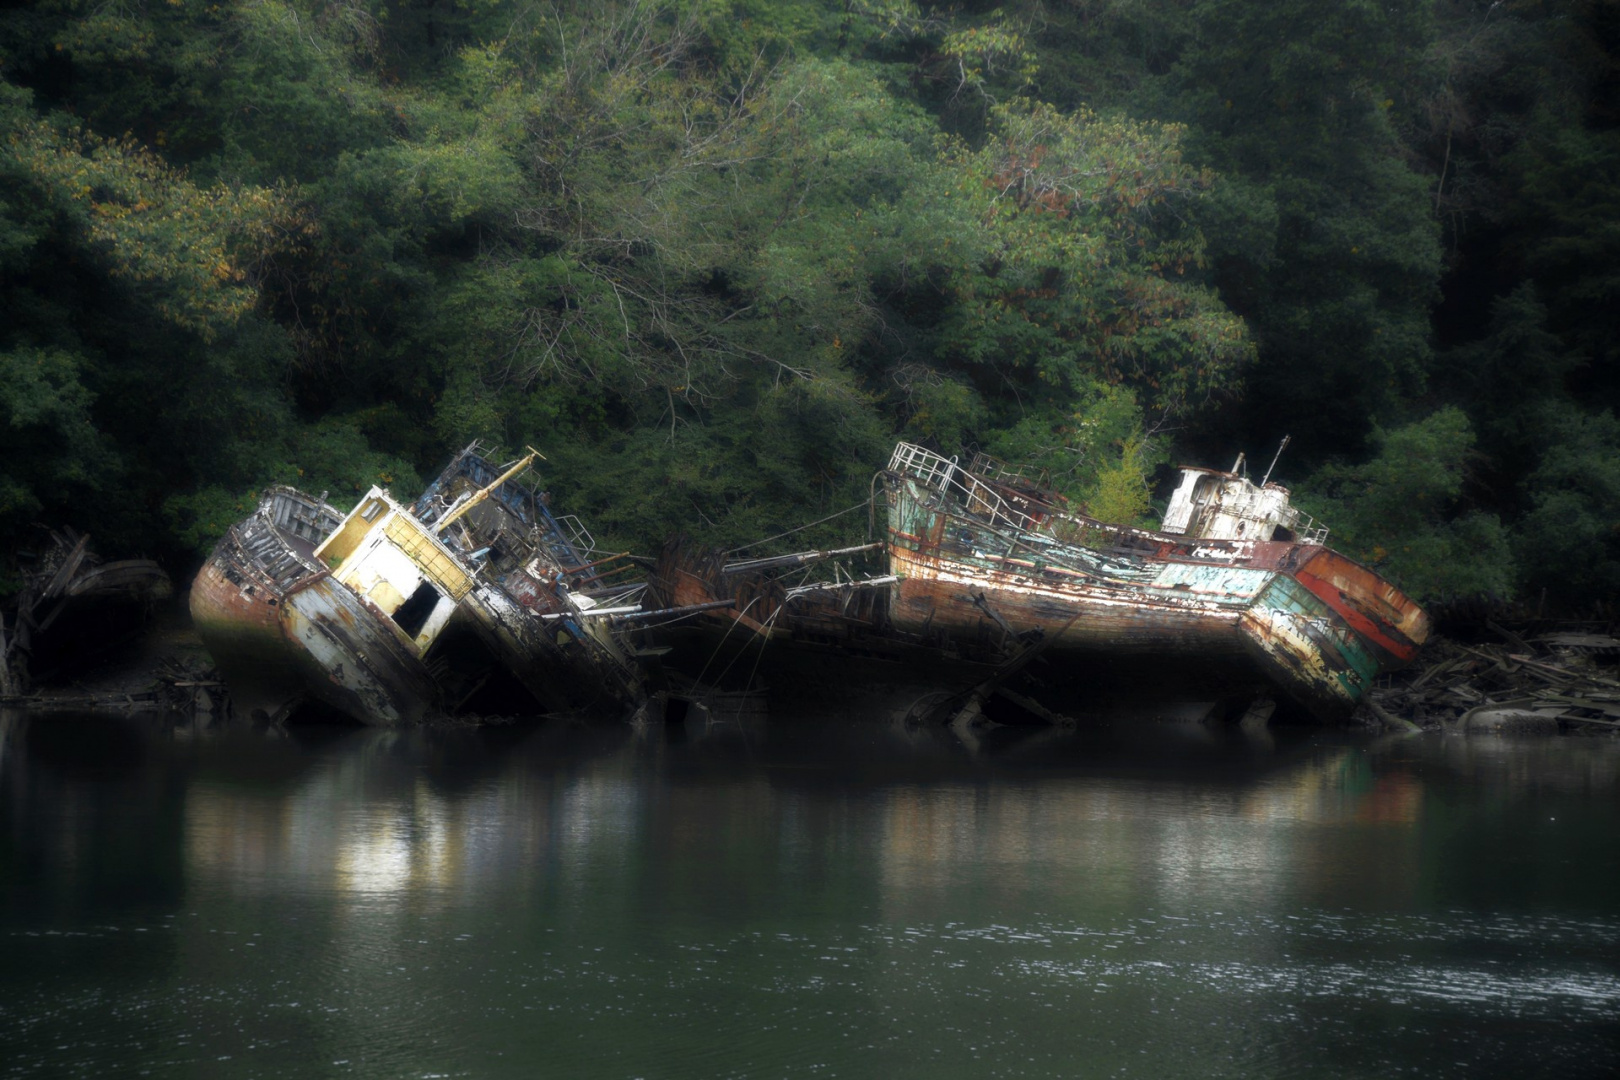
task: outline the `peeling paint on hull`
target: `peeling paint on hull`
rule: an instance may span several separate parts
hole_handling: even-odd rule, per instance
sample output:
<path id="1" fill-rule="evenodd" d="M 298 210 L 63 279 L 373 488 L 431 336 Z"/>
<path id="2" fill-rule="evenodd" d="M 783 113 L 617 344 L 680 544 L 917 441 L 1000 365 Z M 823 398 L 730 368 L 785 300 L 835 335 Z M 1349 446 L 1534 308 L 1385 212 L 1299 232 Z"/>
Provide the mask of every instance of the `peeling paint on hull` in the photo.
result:
<path id="1" fill-rule="evenodd" d="M 1019 538 L 928 502 L 926 491 L 912 480 L 896 477 L 900 495 L 891 509 L 889 536 L 890 572 L 902 578 L 895 587 L 894 622 L 904 630 L 930 629 L 977 636 L 1000 628 L 986 609 L 987 605 L 1015 631 L 1064 629 L 1055 649 L 1205 655 L 1243 652 L 1234 630 L 1240 614 L 1268 586 L 1276 571 L 1240 565 L 1232 558 L 1178 562 L 1109 556 L 1038 537 Z"/>
<path id="2" fill-rule="evenodd" d="M 894 461 L 920 467 L 887 470 L 889 567 L 899 580 L 892 588 L 892 623 L 900 630 L 978 641 L 1036 630 L 1060 636 L 1050 645 L 1053 655 L 1144 655 L 1222 659 L 1248 656 L 1255 670 L 1322 719 L 1338 718 L 1353 709 L 1380 670 L 1409 662 L 1429 633 L 1429 620 L 1419 607 L 1376 573 L 1319 544 L 1292 541 L 1199 538 L 1109 527 L 1057 511 L 1023 492 L 975 476 L 935 455 L 902 445 Z"/>
<path id="3" fill-rule="evenodd" d="M 469 592 L 465 603 L 476 631 L 513 675 L 542 706 L 553 712 L 570 712 L 599 707 L 630 709 L 647 700 L 638 670 L 608 654 L 596 638 L 576 620 L 565 618 L 546 623 L 537 616 L 562 607 L 553 593 L 544 593 L 532 604 L 521 603 L 519 595 L 502 585 L 482 583 Z"/>
<path id="4" fill-rule="evenodd" d="M 1279 574 L 1259 602 L 1244 613 L 1239 623 L 1244 643 L 1262 671 L 1319 717 L 1326 719 L 1347 715 L 1371 685 L 1380 667 L 1374 654 L 1336 612 L 1300 582 Z"/>
<path id="5" fill-rule="evenodd" d="M 1320 548 L 1294 575 L 1300 585 L 1317 597 L 1339 616 L 1350 629 L 1363 640 L 1384 665 L 1409 664 L 1431 631 L 1431 623 L 1427 615 L 1417 604 L 1375 573 L 1330 549 Z"/>
<path id="6" fill-rule="evenodd" d="M 302 700 L 314 699 L 364 724 L 388 726 L 417 722 L 434 711 L 437 690 L 413 645 L 391 621 L 336 581 L 310 554 L 310 545 L 271 524 L 269 494 L 257 513 L 230 528 L 193 582 L 189 603 L 194 625 L 230 688 L 235 706 L 240 712 L 282 716 Z"/>
<path id="7" fill-rule="evenodd" d="M 1241 652 L 1232 632 L 1243 606 L 1169 594 L 1157 597 L 1139 588 L 1110 588 L 1105 584 L 1075 584 L 993 570 L 977 572 L 951 560 L 923 555 L 895 544 L 890 551 L 890 572 L 902 577 L 894 588 L 893 618 L 897 627 L 915 632 L 931 630 L 977 638 L 1000 633 L 1000 625 L 984 610 L 987 605 L 1017 632 L 1063 629 L 1054 649 L 1205 655 Z"/>
<path id="8" fill-rule="evenodd" d="M 325 573 L 291 589 L 280 613 L 284 638 L 295 646 L 294 655 L 310 695 L 366 724 L 389 726 L 418 723 L 431 715 L 437 689 L 420 657 L 391 620 L 376 613 L 363 600 Z"/>

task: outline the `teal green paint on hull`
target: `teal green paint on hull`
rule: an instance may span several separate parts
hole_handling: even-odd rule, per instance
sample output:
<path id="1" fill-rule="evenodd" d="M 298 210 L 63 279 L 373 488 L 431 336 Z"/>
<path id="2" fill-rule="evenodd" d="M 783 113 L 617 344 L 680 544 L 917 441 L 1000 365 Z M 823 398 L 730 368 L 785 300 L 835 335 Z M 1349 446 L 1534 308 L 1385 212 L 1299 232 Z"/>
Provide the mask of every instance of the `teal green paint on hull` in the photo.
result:
<path id="1" fill-rule="evenodd" d="M 1166 562 L 1159 564 L 1158 572 L 1151 584 L 1155 588 L 1172 589 L 1185 585 L 1190 592 L 1246 602 L 1258 596 L 1276 575 L 1276 571 L 1252 569 L 1227 565 Z"/>
<path id="2" fill-rule="evenodd" d="M 1196 597 L 1202 601 L 1231 609 L 1247 607 L 1264 589 L 1277 572 L 1222 563 L 1150 562 L 1110 557 L 1084 547 L 1054 542 L 1033 534 L 1024 534 L 1009 552 L 1009 537 L 976 521 L 927 506 L 927 492 L 908 480 L 895 509 L 897 531 L 921 538 L 932 536 L 944 517 L 942 547 L 950 547 L 947 557 L 952 563 L 986 572 L 1006 571 L 1021 572 L 1016 562 L 985 556 L 984 552 L 1008 552 L 1008 559 L 1029 561 L 1028 572 L 1037 576 L 1048 566 L 1069 566 L 1094 575 L 1094 584 L 1107 588 L 1140 590 L 1142 599 L 1151 600 L 1158 592 L 1172 598 Z M 902 546 L 916 552 L 926 544 L 899 539 Z"/>
<path id="3" fill-rule="evenodd" d="M 1328 668 L 1353 699 L 1358 699 L 1366 687 L 1370 686 L 1378 671 L 1378 664 L 1368 647 L 1326 603 L 1291 577 L 1279 574 L 1256 605 L 1289 612 L 1310 622 L 1310 639 L 1317 645 Z M 1359 676 L 1359 680 L 1350 676 L 1352 671 Z"/>

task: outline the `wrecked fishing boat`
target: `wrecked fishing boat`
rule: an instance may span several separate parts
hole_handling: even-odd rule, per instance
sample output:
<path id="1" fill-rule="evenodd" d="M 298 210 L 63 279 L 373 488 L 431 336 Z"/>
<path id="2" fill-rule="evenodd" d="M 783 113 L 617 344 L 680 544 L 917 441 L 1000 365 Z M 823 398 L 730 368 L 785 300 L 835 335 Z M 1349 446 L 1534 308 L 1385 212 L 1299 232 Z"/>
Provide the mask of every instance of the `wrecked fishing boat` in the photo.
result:
<path id="1" fill-rule="evenodd" d="M 370 489 L 347 515 L 292 488 L 268 490 L 255 513 L 229 530 L 199 574 L 190 598 L 194 622 L 230 687 L 238 709 L 278 718 L 311 701 L 365 724 L 399 726 L 446 714 L 484 711 L 525 712 L 637 707 L 648 699 L 642 670 L 620 645 L 617 628 L 597 616 L 625 612 L 615 595 L 636 596 L 640 585 L 590 587 L 612 576 L 565 526 L 520 479 L 538 455 L 533 452 L 503 470 L 488 463 L 474 445 L 461 452 L 415 503 L 407 508 L 378 486 Z"/>
<path id="2" fill-rule="evenodd" d="M 634 710 L 648 701 L 648 683 L 623 618 L 640 613 L 642 581 L 624 576 L 639 569 L 626 555 L 598 556 L 589 533 L 572 515 L 553 515 L 546 495 L 524 479 L 538 454 L 533 451 L 504 471 L 489 463 L 475 443 L 462 451 L 414 503 L 413 517 L 468 568 L 469 584 L 459 598 L 464 615 L 504 669 L 548 711 Z"/>
<path id="3" fill-rule="evenodd" d="M 380 499 L 365 500 L 347 517 L 321 499 L 279 484 L 265 491 L 252 515 L 232 526 L 216 546 L 193 582 L 189 603 L 194 625 L 230 690 L 239 713 L 283 720 L 301 705 L 313 703 L 360 722 L 388 726 L 421 721 L 440 708 L 439 693 L 421 654 L 446 620 L 449 612 L 419 603 L 402 613 L 400 603 L 385 610 L 374 596 L 356 590 L 327 564 L 322 550 L 340 528 L 356 520 L 383 525 Z"/>
<path id="4" fill-rule="evenodd" d="M 22 584 L 9 617 L 0 617 L 0 694 L 11 695 L 76 666 L 81 661 L 137 634 L 147 623 L 155 606 L 173 595 L 169 577 L 153 560 L 141 559 L 105 561 L 89 547 L 89 537 L 67 529 L 60 532 L 43 529 L 47 543 L 21 568 Z"/>
<path id="5" fill-rule="evenodd" d="M 1233 471 L 1184 468 L 1159 531 L 1107 525 L 1070 510 L 1062 498 L 1019 472 L 982 455 L 967 466 L 917 446 L 901 443 L 884 473 L 890 572 L 895 576 L 890 617 L 897 629 L 934 629 L 964 639 L 1035 632 L 1054 637 L 1048 658 L 1130 654 L 1215 660 L 1246 657 L 1257 673 L 1323 720 L 1348 715 L 1381 671 L 1410 662 L 1430 631 L 1428 616 L 1389 582 L 1325 545 L 1326 532 L 1290 505 L 1286 488 Z"/>
<path id="6" fill-rule="evenodd" d="M 648 575 L 644 605 L 651 610 L 692 613 L 652 625 L 647 636 L 656 649 L 665 650 L 664 666 L 691 681 L 698 697 L 718 689 L 737 692 L 769 688 L 773 709 L 780 711 L 802 698 L 818 708 L 844 706 L 873 711 L 903 711 L 923 694 L 973 675 L 987 676 L 1004 657 L 1000 647 L 955 649 L 953 643 L 895 629 L 887 618 L 894 576 L 853 572 L 850 568 L 882 556 L 882 542 L 758 558 L 737 558 L 678 537 L 666 542 Z"/>
<path id="7" fill-rule="evenodd" d="M 731 599 L 735 605 L 665 634 L 672 647 L 707 674 L 745 662 L 779 674 L 820 653 L 852 667 L 849 683 L 935 686 L 963 703 L 998 695 L 1038 718 L 1085 700 L 1129 658 L 1158 684 L 1210 685 L 1239 702 L 1275 686 L 1323 720 L 1352 710 L 1380 671 L 1409 662 L 1430 631 L 1426 614 L 1386 580 L 1324 545 L 1326 532 L 1290 505 L 1286 488 L 1233 471 L 1185 468 L 1158 531 L 1107 525 L 1074 511 L 1042 481 L 980 454 L 969 465 L 903 442 L 879 476 L 886 518 L 884 540 L 846 549 L 737 561 L 676 541 L 665 547 L 650 578 L 649 602 L 664 605 Z M 814 563 L 834 566 L 832 580 L 787 582 L 782 572 Z M 861 577 L 841 564 L 875 552 L 886 565 Z"/>

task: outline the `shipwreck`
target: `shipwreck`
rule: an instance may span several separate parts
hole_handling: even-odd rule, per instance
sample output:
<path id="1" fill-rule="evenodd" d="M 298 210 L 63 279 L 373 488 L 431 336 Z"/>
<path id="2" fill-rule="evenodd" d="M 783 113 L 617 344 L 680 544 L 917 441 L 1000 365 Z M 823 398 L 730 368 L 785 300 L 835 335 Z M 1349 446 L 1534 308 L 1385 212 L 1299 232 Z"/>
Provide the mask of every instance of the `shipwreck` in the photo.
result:
<path id="1" fill-rule="evenodd" d="M 648 603 L 662 606 L 730 600 L 734 606 L 665 633 L 669 646 L 703 672 L 764 669 L 778 675 L 821 661 L 821 680 L 840 667 L 906 694 L 932 683 L 961 701 L 999 695 L 1042 718 L 1090 693 L 1101 669 L 1138 657 L 1147 670 L 1198 669 L 1238 696 L 1279 690 L 1320 720 L 1351 712 L 1380 672 L 1408 663 L 1430 632 L 1427 615 L 1389 581 L 1325 545 L 1326 532 L 1292 506 L 1286 488 L 1233 471 L 1184 468 L 1159 530 L 1108 525 L 1079 513 L 1040 480 L 981 454 L 967 464 L 903 442 L 877 477 L 883 537 L 851 548 L 735 561 L 676 540 L 665 547 L 650 578 Z M 818 581 L 788 578 L 786 570 L 813 565 L 834 567 Z M 857 574 L 846 567 L 861 558 L 882 560 L 877 572 Z"/>
<path id="2" fill-rule="evenodd" d="M 468 567 L 468 583 L 459 598 L 464 616 L 501 666 L 548 711 L 634 710 L 648 702 L 649 684 L 621 616 L 638 613 L 642 584 L 638 566 L 623 554 L 599 556 L 589 533 L 574 516 L 552 514 L 548 497 L 521 479 L 538 455 L 534 451 L 503 473 L 486 460 L 475 444 L 462 451 L 417 500 L 410 516 Z"/>
<path id="3" fill-rule="evenodd" d="M 1381 671 L 1409 663 L 1430 632 L 1430 620 L 1418 605 L 1378 574 L 1325 546 L 1326 532 L 1291 506 L 1287 490 L 1276 483 L 1255 483 L 1238 473 L 1185 467 L 1158 531 L 1108 525 L 1069 510 L 1062 498 L 983 454 L 966 467 L 923 448 L 901 443 L 884 472 L 889 566 L 896 578 L 891 619 L 899 629 L 935 628 L 964 637 L 1035 631 L 1053 638 L 1049 655 L 1137 654 L 1210 658 L 1246 657 L 1256 672 L 1320 719 L 1340 718 L 1353 710 Z"/>
<path id="4" fill-rule="evenodd" d="M 387 726 L 414 723 L 474 707 L 491 682 L 504 680 L 527 693 L 520 712 L 636 707 L 648 699 L 645 678 L 608 623 L 589 617 L 602 607 L 589 588 L 610 576 L 522 479 L 537 453 L 501 469 L 489 464 L 475 443 L 456 457 L 412 507 L 406 507 L 379 486 L 369 490 L 346 516 L 319 499 L 283 486 L 267 490 L 254 513 L 230 529 L 200 571 L 190 595 L 194 623 L 224 676 L 238 710 L 281 719 L 308 702 L 363 723 Z M 598 587 L 633 596 L 638 585 Z"/>
<path id="5" fill-rule="evenodd" d="M 253 514 L 229 528 L 193 581 L 189 602 L 194 625 L 230 690 L 236 711 L 280 720 L 309 702 L 365 723 L 392 725 L 424 720 L 439 704 L 437 688 L 423 660 L 425 621 L 413 627 L 408 617 L 398 622 L 369 599 L 340 581 L 318 552 L 347 519 L 322 499 L 279 484 L 264 492 Z"/>
<path id="6" fill-rule="evenodd" d="M 953 709 L 998 697 L 1045 720 L 1096 691 L 1098 673 L 1136 656 L 1152 671 L 1217 671 L 1228 693 L 1251 696 L 1277 690 L 1323 720 L 1346 715 L 1381 672 L 1410 661 L 1429 633 L 1428 616 L 1389 582 L 1325 545 L 1326 532 L 1292 506 L 1286 488 L 1232 471 L 1184 468 L 1158 530 L 1104 524 L 1075 509 L 1040 478 L 981 455 L 967 463 L 903 442 L 877 477 L 865 541 L 831 549 L 742 558 L 671 540 L 643 576 L 643 560 L 601 552 L 577 519 L 555 514 L 531 471 L 537 453 L 498 467 L 475 445 L 466 448 L 409 507 L 373 487 L 347 515 L 290 488 L 276 488 L 222 540 L 192 589 L 192 614 L 241 707 L 276 717 L 309 700 L 369 724 L 400 724 L 469 709 L 490 686 L 506 682 L 542 711 L 630 715 L 667 699 L 671 671 L 690 681 L 681 692 L 756 686 L 756 675 L 793 696 L 797 687 L 883 708 L 942 694 Z"/>
<path id="7" fill-rule="evenodd" d="M 0 614 L 0 696 L 20 693 L 34 683 L 45 682 L 141 631 L 157 605 L 172 596 L 171 580 L 158 564 L 148 559 L 103 560 L 89 545 L 89 537 L 69 529 L 59 531 L 41 528 L 46 542 L 21 568 L 22 586 L 15 598 L 9 620 Z"/>

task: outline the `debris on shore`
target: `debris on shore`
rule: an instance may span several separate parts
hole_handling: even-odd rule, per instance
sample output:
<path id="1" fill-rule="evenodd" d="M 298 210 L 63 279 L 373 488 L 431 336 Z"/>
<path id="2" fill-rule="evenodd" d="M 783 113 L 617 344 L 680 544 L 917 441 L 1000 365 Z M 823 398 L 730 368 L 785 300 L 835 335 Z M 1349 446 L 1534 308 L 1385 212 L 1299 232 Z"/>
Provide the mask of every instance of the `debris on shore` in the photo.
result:
<path id="1" fill-rule="evenodd" d="M 228 695 L 224 683 L 210 665 L 189 665 L 181 659 L 168 657 L 139 685 L 87 688 L 48 689 L 0 697 L 0 706 L 24 708 L 34 712 L 155 712 L 193 714 L 226 714 L 229 710 Z"/>
<path id="2" fill-rule="evenodd" d="M 141 633 L 157 606 L 172 595 L 170 578 L 156 563 L 145 558 L 107 562 L 89 547 L 89 537 L 66 527 L 61 532 L 41 527 L 45 543 L 39 551 L 17 553 L 23 587 L 0 614 L 0 697 L 25 696 L 33 686 L 81 666 L 85 660 Z"/>
<path id="3" fill-rule="evenodd" d="M 13 686 L 9 692 L 0 692 L 0 708 L 18 708 L 38 713 L 105 712 L 124 713 L 164 712 L 221 716 L 230 712 L 228 693 L 181 606 L 172 603 L 159 606 L 142 632 L 80 665 L 72 678 L 30 687 Z"/>
<path id="4" fill-rule="evenodd" d="M 1376 722 L 1395 729 L 1480 732 L 1620 734 L 1620 639 L 1611 627 L 1565 627 L 1546 632 L 1511 629 L 1489 621 L 1484 626 L 1497 640 L 1472 643 L 1437 635 L 1421 653 L 1417 665 L 1380 681 L 1365 701 L 1367 711 Z"/>

